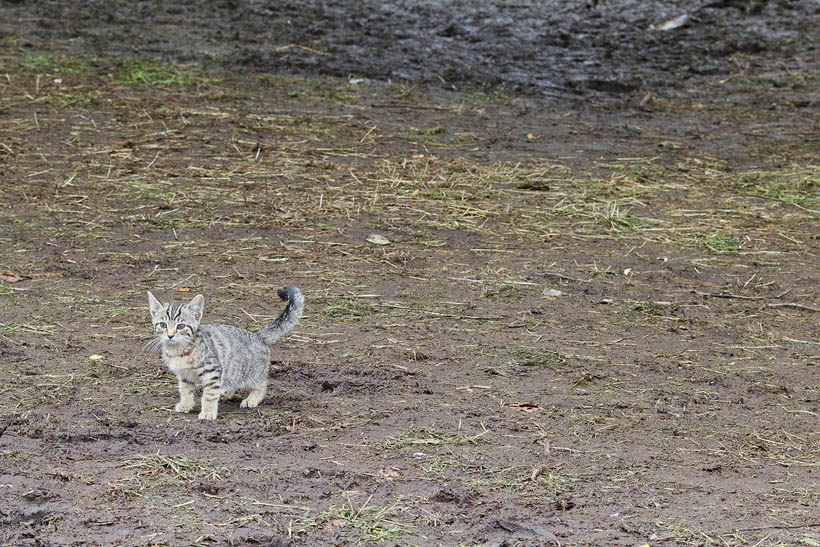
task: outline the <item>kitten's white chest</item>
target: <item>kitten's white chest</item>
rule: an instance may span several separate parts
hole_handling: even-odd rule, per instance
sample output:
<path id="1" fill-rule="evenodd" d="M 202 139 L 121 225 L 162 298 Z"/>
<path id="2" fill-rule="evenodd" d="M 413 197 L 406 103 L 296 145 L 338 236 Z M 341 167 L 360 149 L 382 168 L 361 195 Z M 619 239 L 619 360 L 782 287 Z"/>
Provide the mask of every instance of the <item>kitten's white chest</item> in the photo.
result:
<path id="1" fill-rule="evenodd" d="M 199 375 L 194 369 L 194 365 L 192 357 L 190 355 L 182 356 L 173 356 L 165 355 L 164 360 L 167 367 L 170 371 L 177 375 L 177 377 L 190 383 L 197 384 L 199 383 Z"/>
<path id="2" fill-rule="evenodd" d="M 190 355 L 184 356 L 169 356 L 165 355 L 165 362 L 170 371 L 178 374 L 183 372 L 190 371 L 194 367 L 192 359 Z"/>

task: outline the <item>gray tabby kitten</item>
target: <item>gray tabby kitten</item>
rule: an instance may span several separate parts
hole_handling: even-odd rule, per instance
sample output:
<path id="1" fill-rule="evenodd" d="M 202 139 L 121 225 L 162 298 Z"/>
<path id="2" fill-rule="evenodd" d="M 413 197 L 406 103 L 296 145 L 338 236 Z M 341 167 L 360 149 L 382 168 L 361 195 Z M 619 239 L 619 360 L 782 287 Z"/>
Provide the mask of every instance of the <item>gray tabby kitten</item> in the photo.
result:
<path id="1" fill-rule="evenodd" d="M 299 288 L 277 289 L 278 297 L 289 302 L 276 320 L 256 334 L 237 327 L 221 324 L 200 324 L 204 309 L 204 298 L 200 293 L 187 304 L 176 302 L 164 304 L 158 301 L 149 290 L 148 297 L 151 314 L 157 338 L 154 343 L 161 345 L 163 362 L 177 376 L 180 400 L 175 407 L 176 412 L 189 413 L 195 406 L 194 394 L 196 386 L 202 386 L 201 411 L 198 419 L 216 420 L 219 398 L 231 398 L 236 390 L 250 390 L 249 394 L 241 403 L 241 408 L 254 408 L 262 401 L 266 393 L 270 358 L 270 346 L 296 325 L 304 310 L 304 298 Z"/>

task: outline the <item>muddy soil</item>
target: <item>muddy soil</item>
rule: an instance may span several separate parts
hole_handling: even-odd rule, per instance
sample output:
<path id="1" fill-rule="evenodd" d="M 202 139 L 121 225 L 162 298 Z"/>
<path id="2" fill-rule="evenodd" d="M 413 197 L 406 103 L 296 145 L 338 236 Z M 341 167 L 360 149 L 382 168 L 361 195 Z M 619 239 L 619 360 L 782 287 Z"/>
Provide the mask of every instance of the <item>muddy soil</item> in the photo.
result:
<path id="1" fill-rule="evenodd" d="M 674 90 L 691 85 L 693 79 L 721 72 L 726 61 L 738 54 L 759 54 L 771 50 L 790 57 L 802 50 L 804 37 L 815 33 L 820 7 L 816 2 L 745 0 L 692 3 L 688 2 L 527 1 L 519 2 L 412 1 L 326 2 L 322 1 L 248 2 L 234 0 L 201 2 L 20 2 L 17 8 L 6 8 L 6 32 L 15 34 L 21 23 L 29 28 L 25 35 L 35 44 L 65 40 L 73 51 L 100 56 L 139 54 L 164 60 L 193 60 L 227 69 L 326 75 L 434 84 L 447 89 L 492 89 L 581 100 L 592 94 L 617 95 L 643 88 Z M 688 18 L 675 32 L 652 32 L 652 27 L 679 16 Z"/>
<path id="2" fill-rule="evenodd" d="M 817 2 L 640 2 L 253 2 L 7 2 L 0 5 L 0 503 L 0 544 L 17 545 L 639 545 L 820 545 L 820 353 L 818 349 L 820 218 L 820 59 Z M 280 312 L 276 287 L 298 285 L 306 295 L 306 317 L 274 350 L 268 398 L 255 410 L 224 401 L 213 423 L 175 412 L 176 381 L 144 347 L 152 335 L 145 290 L 179 301 L 206 294 L 206 319 L 258 330 Z M 679 28 L 650 33 L 649 25 L 689 12 Z"/>

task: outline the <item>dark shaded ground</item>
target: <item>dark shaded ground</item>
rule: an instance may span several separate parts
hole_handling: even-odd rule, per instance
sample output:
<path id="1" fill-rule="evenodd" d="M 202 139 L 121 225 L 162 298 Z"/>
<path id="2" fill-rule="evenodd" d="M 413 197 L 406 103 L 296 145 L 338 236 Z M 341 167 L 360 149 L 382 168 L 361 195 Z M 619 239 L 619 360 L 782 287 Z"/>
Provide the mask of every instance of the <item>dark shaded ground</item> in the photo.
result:
<path id="1" fill-rule="evenodd" d="M 816 3 L 735 3 L 699 10 L 688 26 L 661 34 L 647 33 L 649 23 L 681 13 L 681 7 L 659 3 L 371 4 L 252 3 L 5 3 L 0 6 L 0 448 L 0 543 L 14 545 L 345 545 L 377 540 L 392 545 L 819 545 L 820 394 L 817 329 L 820 180 L 817 96 L 820 80 Z M 173 413 L 175 383 L 156 358 L 139 351 L 150 333 L 145 289 L 178 300 L 206 293 L 208 319 L 257 329 L 277 314 L 276 286 L 299 285 L 308 299 L 303 323 L 276 348 L 269 398 L 252 412 L 224 403 L 215 423 Z"/>
<path id="2" fill-rule="evenodd" d="M 439 85 L 446 89 L 476 89 L 499 88 L 506 91 L 578 99 L 599 93 L 616 95 L 644 88 L 678 94 L 704 77 L 724 73 L 735 55 L 757 55 L 771 51 L 788 58 L 806 51 L 806 37 L 816 33 L 820 8 L 816 2 L 737 0 L 709 2 L 549 2 L 525 0 L 521 2 L 458 1 L 350 2 L 298 1 L 283 2 L 229 1 L 200 2 L 138 2 L 106 1 L 21 3 L 5 9 L 5 32 L 19 35 L 20 22 L 29 31 L 22 35 L 36 47 L 44 42 L 65 41 L 69 49 L 88 56 L 137 55 L 168 61 L 197 61 L 231 71 L 243 68 L 258 71 L 368 78 Z M 691 13 L 686 25 L 668 32 L 650 32 L 653 23 Z"/>

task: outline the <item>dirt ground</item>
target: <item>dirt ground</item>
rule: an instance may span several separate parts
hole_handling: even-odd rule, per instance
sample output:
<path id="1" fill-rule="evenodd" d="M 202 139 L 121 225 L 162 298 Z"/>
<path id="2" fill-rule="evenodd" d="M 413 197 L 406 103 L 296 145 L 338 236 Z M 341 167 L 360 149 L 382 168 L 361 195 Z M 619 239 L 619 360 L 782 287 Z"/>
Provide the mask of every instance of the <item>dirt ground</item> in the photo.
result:
<path id="1" fill-rule="evenodd" d="M 815 2 L 718 1 L 694 10 L 689 2 L 331 2 L 304 1 L 96 2 L 3 2 L 0 15 L 0 545 L 489 545 L 820 545 L 820 162 L 820 6 Z M 145 290 L 171 300 L 206 294 L 206 319 L 258 330 L 280 312 L 276 287 L 299 286 L 306 295 L 306 314 L 298 327 L 275 347 L 269 396 L 256 410 L 225 402 L 215 423 L 174 413 L 175 379 L 144 347 L 152 334 Z M 683 27 L 650 32 L 650 24 L 689 13 Z"/>

